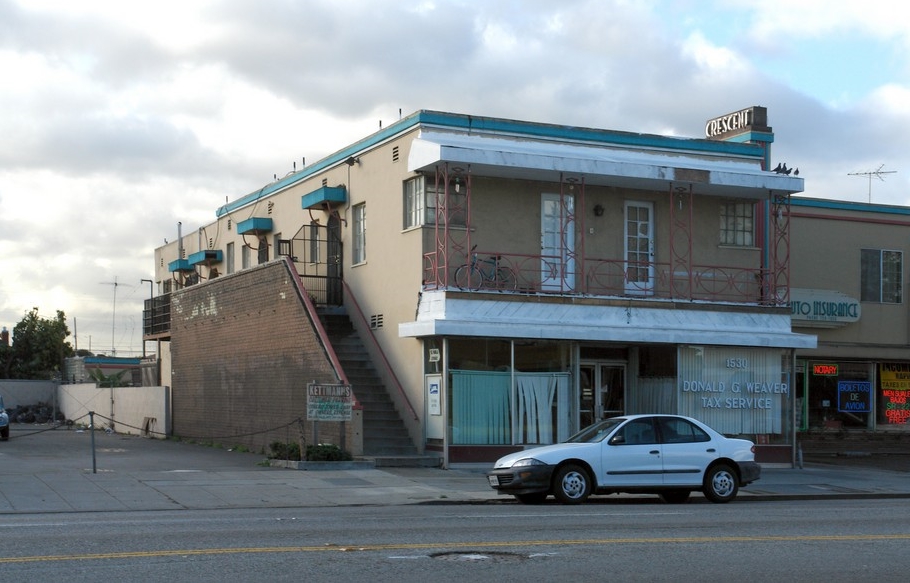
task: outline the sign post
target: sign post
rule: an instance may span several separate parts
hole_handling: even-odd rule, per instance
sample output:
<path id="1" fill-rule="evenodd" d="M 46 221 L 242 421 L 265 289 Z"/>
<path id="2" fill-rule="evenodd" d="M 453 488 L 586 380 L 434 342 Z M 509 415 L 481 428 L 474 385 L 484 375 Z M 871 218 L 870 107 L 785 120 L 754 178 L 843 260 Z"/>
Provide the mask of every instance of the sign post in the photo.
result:
<path id="1" fill-rule="evenodd" d="M 307 385 L 307 420 L 313 422 L 313 445 L 319 444 L 318 432 L 318 425 L 320 421 L 334 421 L 343 423 L 352 420 L 353 402 L 353 393 L 351 385 L 337 384 L 323 384 L 313 381 Z M 342 433 L 342 449 L 344 448 Z"/>

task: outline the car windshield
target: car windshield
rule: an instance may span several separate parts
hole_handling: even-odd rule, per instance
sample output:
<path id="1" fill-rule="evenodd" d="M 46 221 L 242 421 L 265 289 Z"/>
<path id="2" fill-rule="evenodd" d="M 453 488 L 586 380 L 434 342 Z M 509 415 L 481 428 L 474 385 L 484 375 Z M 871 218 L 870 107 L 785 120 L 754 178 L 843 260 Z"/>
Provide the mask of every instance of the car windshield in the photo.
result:
<path id="1" fill-rule="evenodd" d="M 620 424 L 626 420 L 625 418 L 609 418 L 589 426 L 583 429 L 566 440 L 567 443 L 593 443 L 600 442 Z"/>

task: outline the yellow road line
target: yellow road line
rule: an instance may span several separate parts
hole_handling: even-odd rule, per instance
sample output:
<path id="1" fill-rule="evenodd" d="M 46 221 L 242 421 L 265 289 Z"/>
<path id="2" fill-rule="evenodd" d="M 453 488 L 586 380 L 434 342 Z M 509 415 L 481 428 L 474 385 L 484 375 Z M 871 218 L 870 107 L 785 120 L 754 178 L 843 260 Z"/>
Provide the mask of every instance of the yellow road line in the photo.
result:
<path id="1" fill-rule="evenodd" d="M 105 560 L 114 559 L 239 554 L 376 551 L 399 550 L 422 550 L 436 548 L 472 548 L 476 549 L 510 547 L 565 546 L 632 544 L 652 544 L 766 542 L 824 542 L 839 541 L 844 542 L 898 540 L 910 540 L 910 533 L 903 534 L 853 535 L 801 535 L 698 537 L 652 537 L 609 539 L 591 539 L 456 542 L 344 545 L 330 544 L 314 546 L 251 547 L 133 551 L 102 553 L 59 555 L 43 555 L 15 557 L 0 557 L 0 564 L 60 561 Z"/>

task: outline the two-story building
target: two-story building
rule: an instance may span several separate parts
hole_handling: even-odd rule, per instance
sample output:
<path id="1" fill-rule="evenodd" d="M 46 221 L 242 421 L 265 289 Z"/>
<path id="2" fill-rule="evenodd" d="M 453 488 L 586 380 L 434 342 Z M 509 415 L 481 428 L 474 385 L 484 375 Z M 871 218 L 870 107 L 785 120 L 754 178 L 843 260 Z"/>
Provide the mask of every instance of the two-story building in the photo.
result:
<path id="1" fill-rule="evenodd" d="M 760 461 L 791 461 L 796 411 L 793 389 L 796 350 L 815 349 L 815 336 L 790 330 L 790 200 L 804 188 L 802 178 L 769 170 L 772 135 L 764 108 L 754 107 L 708 121 L 704 140 L 421 111 L 217 209 L 215 220 L 154 251 L 160 295 L 146 304 L 146 339 L 158 339 L 163 383 L 173 386 L 174 430 L 176 434 L 269 435 L 255 443 L 285 435 L 279 423 L 305 413 L 308 382 L 351 384 L 355 410 L 337 435 L 355 454 L 382 455 L 388 411 L 371 395 L 378 385 L 394 405 L 415 452 L 439 454 L 444 464 L 493 460 L 505 452 L 561 440 L 598 418 L 625 413 L 652 412 L 680 413 L 699 418 L 724 433 L 749 437 L 761 444 Z M 360 341 L 358 352 L 348 353 L 349 332 L 333 332 L 332 318 L 346 320 Z M 327 434 L 327 424 L 309 420 L 304 431 L 314 439 Z"/>
<path id="2" fill-rule="evenodd" d="M 903 256 L 910 251 L 910 207 L 794 197 L 791 201 L 792 246 L 791 277 L 792 326 L 801 333 L 817 335 L 817 347 L 797 351 L 796 390 L 797 430 L 849 432 L 910 432 L 910 312 L 903 296 Z"/>

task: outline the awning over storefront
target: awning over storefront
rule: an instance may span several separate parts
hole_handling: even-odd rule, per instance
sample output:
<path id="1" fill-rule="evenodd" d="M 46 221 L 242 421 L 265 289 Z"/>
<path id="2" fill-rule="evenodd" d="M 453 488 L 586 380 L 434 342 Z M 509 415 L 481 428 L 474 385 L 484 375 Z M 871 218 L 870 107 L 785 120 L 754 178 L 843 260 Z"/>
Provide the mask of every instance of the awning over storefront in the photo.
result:
<path id="1" fill-rule="evenodd" d="M 713 309 L 709 306 L 686 308 L 670 302 L 663 305 L 654 301 L 653 307 L 637 302 L 626 305 L 571 304 L 555 302 L 513 301 L 509 299 L 465 298 L 465 294 L 448 294 L 444 291 L 430 291 L 422 293 L 416 321 L 399 324 L 399 337 L 459 336 L 498 338 L 568 340 L 592 342 L 695 344 L 811 349 L 817 346 L 816 336 L 793 333 L 790 328 L 790 313 L 778 310 L 765 314 L 759 306 L 753 311 Z"/>
<path id="2" fill-rule="evenodd" d="M 790 194 L 803 192 L 804 179 L 762 170 L 760 160 L 721 152 L 711 153 L 641 147 L 635 148 L 634 140 L 622 146 L 571 144 L 560 142 L 432 130 L 422 130 L 419 137 L 412 143 L 408 163 L 409 171 L 431 171 L 441 162 L 465 168 L 478 175 L 531 180 L 558 181 L 559 174 L 583 176 L 587 184 L 614 186 L 663 191 L 670 185 L 691 184 L 695 194 L 759 198 L 767 198 L 769 191 Z"/>

